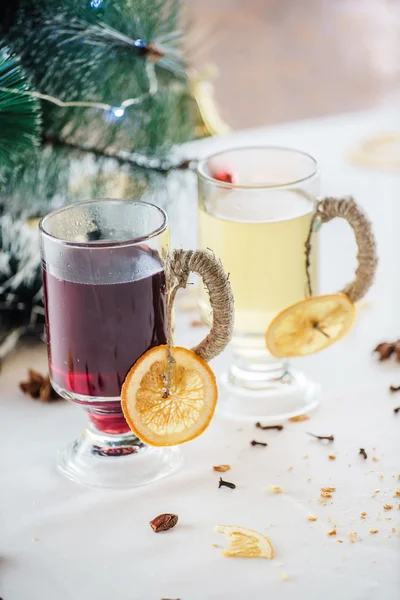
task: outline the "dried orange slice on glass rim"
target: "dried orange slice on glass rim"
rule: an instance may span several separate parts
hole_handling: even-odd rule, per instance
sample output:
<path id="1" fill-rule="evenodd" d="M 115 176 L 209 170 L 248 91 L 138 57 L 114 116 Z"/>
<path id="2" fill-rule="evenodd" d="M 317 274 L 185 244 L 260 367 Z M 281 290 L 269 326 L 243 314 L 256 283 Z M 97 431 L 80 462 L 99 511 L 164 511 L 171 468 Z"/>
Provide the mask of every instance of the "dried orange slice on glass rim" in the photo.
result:
<path id="1" fill-rule="evenodd" d="M 171 353 L 175 362 L 171 374 L 170 394 L 166 394 L 166 377 L 169 369 L 167 347 L 163 345 L 149 350 L 135 363 L 128 373 L 121 390 L 121 403 L 125 418 L 132 431 L 144 442 L 153 446 L 169 446 L 184 443 L 198 436 L 208 427 L 215 410 L 218 394 L 215 375 L 207 363 L 194 352 L 182 347 L 171 347 Z"/>
<path id="2" fill-rule="evenodd" d="M 356 308 L 354 303 L 346 294 L 338 293 L 321 296 L 314 296 L 293 304 L 278 314 L 271 322 L 266 333 L 266 341 L 267 347 L 271 354 L 278 358 L 305 356 L 319 351 L 337 342 L 349 332 L 355 322 L 356 314 Z"/>

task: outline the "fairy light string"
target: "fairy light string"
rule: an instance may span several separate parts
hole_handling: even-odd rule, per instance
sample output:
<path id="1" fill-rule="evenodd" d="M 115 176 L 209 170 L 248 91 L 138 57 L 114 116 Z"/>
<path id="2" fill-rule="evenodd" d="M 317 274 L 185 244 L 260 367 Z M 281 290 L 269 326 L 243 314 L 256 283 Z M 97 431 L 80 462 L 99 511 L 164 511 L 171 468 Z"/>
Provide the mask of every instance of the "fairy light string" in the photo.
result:
<path id="1" fill-rule="evenodd" d="M 63 108 L 76 107 L 99 109 L 111 113 L 117 118 L 121 118 L 125 113 L 125 109 L 132 106 L 136 106 L 140 104 L 149 97 L 155 95 L 158 90 L 158 82 L 153 62 L 146 61 L 145 68 L 149 83 L 148 90 L 139 96 L 126 99 L 118 106 L 114 106 L 106 103 L 94 101 L 64 101 L 53 96 L 35 91 L 23 91 L 16 89 L 4 87 L 0 87 L 0 92 L 5 92 L 32 97 L 49 102 Z"/>

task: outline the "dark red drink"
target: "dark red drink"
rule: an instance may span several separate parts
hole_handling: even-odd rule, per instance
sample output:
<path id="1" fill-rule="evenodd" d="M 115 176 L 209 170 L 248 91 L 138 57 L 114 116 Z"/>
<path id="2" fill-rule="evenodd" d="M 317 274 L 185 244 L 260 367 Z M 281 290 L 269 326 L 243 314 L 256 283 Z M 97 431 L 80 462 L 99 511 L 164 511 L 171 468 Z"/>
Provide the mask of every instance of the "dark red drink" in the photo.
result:
<path id="1" fill-rule="evenodd" d="M 122 414 L 119 399 L 121 387 L 127 372 L 140 356 L 150 348 L 166 342 L 166 327 L 163 267 L 157 254 L 143 247 L 129 248 L 129 257 L 120 251 L 116 257 L 112 250 L 98 249 L 90 256 L 90 264 L 84 264 L 85 277 L 90 283 L 79 281 L 81 268 L 72 269 L 67 278 L 58 277 L 59 273 L 50 274 L 44 265 L 43 272 L 50 372 L 51 378 L 56 387 L 71 394 L 71 399 L 87 405 L 90 417 L 97 428 L 107 433 L 121 433 L 129 430 Z M 133 280 L 127 280 L 129 273 L 137 272 Z M 138 265 L 142 275 L 138 277 Z M 76 273 L 78 277 L 72 277 L 70 273 Z M 89 270 L 91 277 L 86 277 Z"/>

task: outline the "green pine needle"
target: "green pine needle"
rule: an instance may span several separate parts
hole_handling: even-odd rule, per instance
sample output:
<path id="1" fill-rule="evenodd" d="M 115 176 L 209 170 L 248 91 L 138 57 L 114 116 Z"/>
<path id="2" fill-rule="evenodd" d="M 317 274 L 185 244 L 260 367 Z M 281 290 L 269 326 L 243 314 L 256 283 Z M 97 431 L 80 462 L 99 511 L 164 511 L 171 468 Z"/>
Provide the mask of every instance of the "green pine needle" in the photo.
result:
<path id="1" fill-rule="evenodd" d="M 158 82 L 158 92 L 140 104 L 128 108 L 123 118 L 117 119 L 101 110 L 80 108 L 60 108 L 44 101 L 42 107 L 45 133 L 72 140 L 78 145 L 84 140 L 99 148 L 113 146 L 120 150 L 139 151 L 149 148 L 151 152 L 186 141 L 193 137 L 194 125 L 189 108 L 191 103 L 189 87 L 185 71 L 182 41 L 183 34 L 179 18 L 181 0 L 104 0 L 92 6 L 91 0 L 19 0 L 18 6 L 11 10 L 7 18 L 1 19 L 2 9 L 0 5 L 0 28 L 12 48 L 20 57 L 22 65 L 33 81 L 37 91 L 67 101 L 102 102 L 118 108 L 125 99 L 143 96 L 150 90 L 146 55 L 135 46 L 134 41 L 140 39 L 147 44 L 153 43 L 166 54 L 154 65 Z"/>
<path id="2" fill-rule="evenodd" d="M 40 114 L 38 101 L 30 96 L 0 90 L 0 164 L 12 164 L 39 144 L 40 130 Z M 11 54 L 7 48 L 0 46 L 0 88 L 7 88 L 20 91 L 27 91 L 28 89 L 25 76 L 19 65 L 17 58 Z"/>

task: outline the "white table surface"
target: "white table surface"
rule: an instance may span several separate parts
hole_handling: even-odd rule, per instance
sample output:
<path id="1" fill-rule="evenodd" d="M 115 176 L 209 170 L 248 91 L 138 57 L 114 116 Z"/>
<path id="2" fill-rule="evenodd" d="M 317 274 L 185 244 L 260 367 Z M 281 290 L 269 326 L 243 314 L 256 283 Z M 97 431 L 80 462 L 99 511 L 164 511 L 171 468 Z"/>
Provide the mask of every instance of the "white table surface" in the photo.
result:
<path id="1" fill-rule="evenodd" d="M 54 453 L 82 429 L 86 420 L 81 409 L 65 402 L 43 405 L 20 394 L 17 385 L 30 366 L 46 371 L 45 348 L 21 349 L 8 359 L 0 375 L 0 595 L 6 600 L 158 600 L 165 598 L 185 600 L 291 598 L 310 600 L 393 600 L 400 597 L 400 514 L 394 492 L 400 486 L 399 441 L 400 415 L 392 413 L 400 398 L 389 394 L 388 385 L 400 383 L 400 365 L 390 362 L 379 365 L 370 354 L 376 342 L 400 338 L 400 174 L 352 167 L 346 160 L 346 150 L 367 136 L 395 129 L 394 114 L 382 109 L 243 132 L 218 140 L 208 140 L 190 148 L 192 155 L 243 143 L 291 145 L 309 152 L 319 160 L 323 173 L 323 194 L 353 194 L 372 217 L 378 242 L 380 263 L 376 282 L 351 334 L 341 343 L 296 365 L 324 384 L 322 405 L 308 422 L 285 424 L 284 431 L 258 432 L 252 423 L 242 424 L 216 418 L 202 437 L 182 447 L 186 464 L 176 476 L 145 487 L 120 491 L 84 489 L 58 475 L 54 468 Z M 345 224 L 337 222 L 324 226 L 321 239 L 323 291 L 334 291 L 350 278 L 355 264 L 354 243 Z M 276 548 L 275 561 L 222 558 L 213 544 L 225 545 L 223 537 L 213 531 L 215 524 L 232 524 L 250 527 L 268 535 Z M 180 520 L 174 531 L 155 536 L 147 523 L 160 512 L 177 512 Z M 188 327 L 192 315 L 182 313 L 177 342 L 187 344 L 201 336 L 201 330 Z M 212 472 L 212 464 L 228 463 L 233 467 L 226 478 L 237 483 L 237 490 L 217 489 L 218 473 Z M 324 507 L 317 501 L 322 486 L 336 486 L 332 503 Z M 335 435 L 335 443 L 325 446 L 306 435 L 306 431 Z M 255 437 L 269 442 L 268 448 L 250 447 L 249 441 Z M 213 363 L 218 374 L 229 358 L 229 351 Z M 282 495 L 270 494 L 269 484 L 282 485 Z M 356 530 L 360 541 L 350 543 L 348 533 Z M 367 448 L 367 461 L 358 456 L 359 447 Z M 336 539 L 326 534 L 335 524 L 337 529 Z M 307 514 L 318 515 L 318 522 L 309 523 Z M 395 505 L 389 512 L 383 510 L 384 502 Z M 327 459 L 330 452 L 336 452 L 336 461 Z M 288 581 L 281 580 L 281 571 L 287 572 Z M 368 512 L 365 521 L 360 518 L 361 510 Z M 370 535 L 370 528 L 379 528 L 379 533 Z"/>

